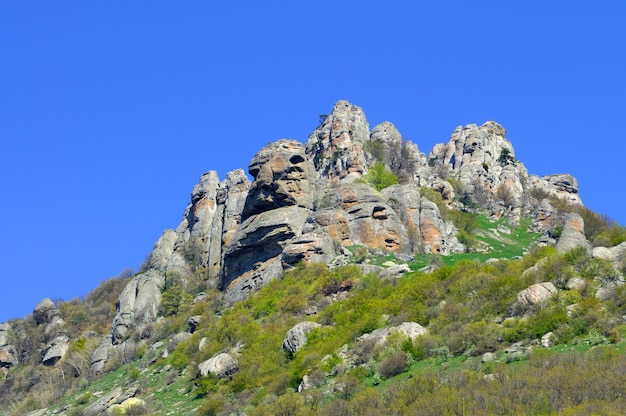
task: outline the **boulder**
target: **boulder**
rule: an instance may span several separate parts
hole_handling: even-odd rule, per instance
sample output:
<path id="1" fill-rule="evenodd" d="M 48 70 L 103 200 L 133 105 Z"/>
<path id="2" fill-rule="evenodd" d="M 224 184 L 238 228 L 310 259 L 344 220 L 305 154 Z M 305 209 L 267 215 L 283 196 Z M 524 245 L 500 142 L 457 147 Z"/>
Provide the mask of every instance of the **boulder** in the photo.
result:
<path id="1" fill-rule="evenodd" d="M 238 360 L 230 354 L 226 353 L 220 353 L 199 364 L 198 367 L 199 371 L 202 376 L 206 376 L 210 373 L 219 378 L 224 378 L 231 377 L 238 369 Z"/>
<path id="2" fill-rule="evenodd" d="M 556 245 L 557 250 L 561 253 L 567 252 L 575 248 L 584 247 L 588 253 L 591 253 L 591 245 L 587 240 L 584 234 L 584 220 L 577 213 L 571 213 L 566 216 L 561 234 Z"/>
<path id="3" fill-rule="evenodd" d="M 603 247 L 594 247 L 592 251 L 592 256 L 593 258 L 597 258 L 603 260 L 611 261 L 615 261 L 617 256 L 617 253 L 609 248 Z"/>
<path id="4" fill-rule="evenodd" d="M 407 264 L 401 264 L 395 265 L 382 270 L 379 275 L 381 279 L 396 279 L 402 277 L 406 273 L 411 271 Z"/>
<path id="5" fill-rule="evenodd" d="M 544 305 L 559 292 L 552 282 L 544 282 L 542 283 L 535 284 L 519 292 L 517 296 L 517 300 L 511 308 L 511 315 L 514 316 L 532 312 L 543 305 Z"/>
<path id="6" fill-rule="evenodd" d="M 137 414 L 147 414 L 147 405 L 145 401 L 139 398 L 132 397 L 125 400 L 120 404 L 115 404 L 111 406 L 106 410 L 105 415 L 116 415 Z"/>
<path id="7" fill-rule="evenodd" d="M 170 339 L 170 341 L 168 347 L 169 350 L 172 351 L 180 344 L 187 341 L 191 338 L 191 333 L 187 332 L 181 332 L 176 334 Z"/>
<path id="8" fill-rule="evenodd" d="M 37 325 L 44 324 L 48 324 L 53 322 L 54 318 L 58 317 L 60 313 L 52 300 L 48 298 L 45 298 L 39 302 L 33 311 L 33 318 Z"/>
<path id="9" fill-rule="evenodd" d="M 555 336 L 553 332 L 548 332 L 542 336 L 540 342 L 543 347 L 548 348 L 554 345 L 554 340 Z"/>
<path id="10" fill-rule="evenodd" d="M 144 323 L 153 322 L 157 316 L 161 300 L 161 289 L 165 282 L 164 274 L 157 270 L 151 269 L 144 273 L 139 274 L 128 283 L 120 295 L 116 305 L 117 311 L 113 321 L 112 336 L 112 343 L 116 345 L 122 342 L 125 338 L 130 328 L 140 323 Z"/>
<path id="11" fill-rule="evenodd" d="M 581 292 L 584 290 L 587 285 L 587 284 L 586 280 L 580 277 L 572 277 L 567 281 L 566 285 L 566 289 L 571 290 L 575 290 Z"/>
<path id="12" fill-rule="evenodd" d="M 10 368 L 18 364 L 19 364 L 19 357 L 17 349 L 14 345 L 9 344 L 7 345 L 0 346 L 0 368 Z"/>
<path id="13" fill-rule="evenodd" d="M 49 366 L 53 366 L 64 357 L 69 347 L 70 342 L 68 336 L 57 336 L 51 341 L 47 344 L 42 352 L 44 356 L 42 360 L 42 364 Z"/>
<path id="14" fill-rule="evenodd" d="M 121 387 L 117 387 L 110 392 L 106 393 L 93 403 L 86 407 L 82 412 L 82 416 L 95 416 L 104 412 L 110 407 L 115 404 L 119 399 L 123 392 Z"/>
<path id="15" fill-rule="evenodd" d="M 487 352 L 485 353 L 484 353 L 481 359 L 481 360 L 483 363 L 496 361 L 497 359 L 497 355 L 493 352 Z"/>
<path id="16" fill-rule="evenodd" d="M 287 353 L 292 354 L 296 352 L 306 344 L 307 340 L 307 334 L 311 331 L 316 328 L 321 328 L 321 325 L 317 323 L 305 321 L 306 322 L 301 322 L 296 325 L 289 330 L 283 342 L 282 347 Z"/>
<path id="17" fill-rule="evenodd" d="M 363 341 L 367 340 L 373 342 L 377 345 L 382 345 L 392 333 L 397 332 L 409 339 L 413 340 L 418 337 L 426 334 L 427 330 L 422 326 L 414 322 L 405 322 L 399 325 L 376 329 L 370 333 L 364 334 L 357 338 L 357 341 Z"/>
<path id="18" fill-rule="evenodd" d="M 189 333 L 193 334 L 196 330 L 201 320 L 201 316 L 199 315 L 195 315 L 191 317 L 187 321 L 189 329 Z"/>

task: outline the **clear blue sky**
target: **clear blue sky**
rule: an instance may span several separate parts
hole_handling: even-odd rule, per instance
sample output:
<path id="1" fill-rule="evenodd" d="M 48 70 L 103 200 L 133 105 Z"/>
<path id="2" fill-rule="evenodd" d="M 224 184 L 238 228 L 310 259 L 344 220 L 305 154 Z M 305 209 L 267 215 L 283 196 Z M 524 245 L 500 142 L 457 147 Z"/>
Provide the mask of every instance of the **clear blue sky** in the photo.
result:
<path id="1" fill-rule="evenodd" d="M 27 315 L 42 297 L 70 299 L 87 293 L 101 282 L 130 267 L 136 271 L 164 229 L 178 226 L 192 188 L 202 173 L 213 168 L 223 179 L 227 171 L 247 166 L 252 156 L 265 144 L 283 137 L 304 141 L 317 125 L 319 114 L 330 112 L 335 101 L 345 98 L 364 109 L 371 127 L 387 119 L 427 154 L 435 143 L 447 142 L 455 126 L 495 120 L 506 127 L 519 159 L 536 175 L 569 172 L 578 178 L 584 204 L 625 224 L 623 156 L 626 145 L 626 133 L 622 125 L 626 115 L 626 2 L 539 1 L 440 2 L 384 1 L 308 1 L 202 1 L 168 2 L 160 1 L 56 2 L 4 1 L 0 3 L 0 230 L 0 321 Z"/>

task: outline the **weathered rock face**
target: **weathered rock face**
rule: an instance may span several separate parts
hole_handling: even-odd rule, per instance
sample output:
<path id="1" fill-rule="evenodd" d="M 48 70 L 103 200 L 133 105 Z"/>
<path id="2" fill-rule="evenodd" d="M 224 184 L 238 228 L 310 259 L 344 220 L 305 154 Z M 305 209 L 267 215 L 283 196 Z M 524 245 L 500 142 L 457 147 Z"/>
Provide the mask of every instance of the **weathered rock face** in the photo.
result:
<path id="1" fill-rule="evenodd" d="M 18 364 L 19 362 L 17 349 L 10 342 L 10 332 L 12 329 L 10 323 L 2 323 L 0 326 L 0 368 L 10 368 Z"/>
<path id="2" fill-rule="evenodd" d="M 44 356 L 42 360 L 42 364 L 49 366 L 53 366 L 64 357 L 69 347 L 70 342 L 68 336 L 56 336 L 51 342 L 47 344 L 43 351 Z"/>
<path id="3" fill-rule="evenodd" d="M 305 145 L 293 140 L 282 139 L 264 147 L 254 156 L 249 166 L 252 182 L 241 169 L 230 172 L 221 183 L 216 172 L 206 172 L 192 191 L 190 202 L 177 229 L 165 231 L 153 249 L 146 271 L 132 279 L 120 297 L 112 331 L 113 343 L 118 344 L 128 337 L 128 330 L 156 319 L 165 282 L 174 276 L 184 284 L 190 279 L 202 279 L 203 290 L 222 290 L 227 304 L 244 299 L 248 294 L 302 261 L 342 264 L 350 254 L 345 247 L 363 245 L 373 252 L 391 252 L 408 258 L 419 251 L 445 255 L 466 250 L 456 237 L 458 230 L 449 222 L 444 221 L 438 206 L 421 195 L 419 187 L 426 186 L 440 193 L 450 208 L 479 209 L 496 217 L 507 216 L 516 221 L 523 214 L 533 214 L 535 231 L 550 230 L 562 215 L 553 208 L 546 197 L 552 196 L 579 203 L 577 181 L 570 175 L 530 176 L 522 163 L 516 160 L 513 146 L 505 137 L 506 130 L 495 122 L 456 128 L 447 144 L 437 144 L 427 158 L 414 143 L 406 141 L 391 122 L 380 123 L 371 132 L 363 111 L 346 101 L 338 101 L 330 114 L 308 138 Z M 380 192 L 363 183 L 363 177 L 377 160 L 399 176 L 401 185 L 391 186 Z"/>
<path id="4" fill-rule="evenodd" d="M 222 288 L 226 290 L 226 301 L 231 302 L 243 299 L 249 292 L 282 274 L 282 252 L 291 240 L 302 235 L 303 227 L 311 209 L 314 190 L 315 171 L 311 162 L 305 157 L 303 144 L 290 140 L 281 140 L 265 147 L 252 160 L 248 171 L 255 178 L 243 208 L 242 221 L 224 253 L 224 263 L 222 273 Z"/>
<path id="5" fill-rule="evenodd" d="M 553 297 L 559 292 L 552 282 L 544 282 L 542 283 L 535 284 L 518 293 L 517 300 L 514 305 L 511 306 L 511 315 L 515 316 L 524 314 L 532 311 L 548 302 Z"/>
<path id="6" fill-rule="evenodd" d="M 120 295 L 117 305 L 117 312 L 113 322 L 112 335 L 112 340 L 113 344 L 118 344 L 123 341 L 130 327 L 143 323 L 153 322 L 156 319 L 161 299 L 161 290 L 165 282 L 164 275 L 156 270 L 150 270 L 145 273 L 136 276 L 129 282 Z"/>
<path id="7" fill-rule="evenodd" d="M 556 245 L 557 250 L 560 252 L 566 252 L 578 247 L 584 247 L 588 253 L 591 253 L 591 244 L 586 239 L 584 232 L 584 221 L 578 214 L 570 213 L 566 218 L 561 234 Z"/>
<path id="8" fill-rule="evenodd" d="M 506 130 L 492 120 L 479 127 L 473 124 L 468 125 L 463 128 L 459 127 L 454 131 L 448 144 L 435 145 L 429 156 L 429 160 L 434 169 L 435 177 L 445 180 L 447 175 L 452 175 L 460 182 L 467 197 L 474 202 L 486 206 L 494 203 L 492 210 L 497 213 L 496 207 L 499 200 L 508 208 L 520 206 L 523 192 L 522 182 L 528 176 L 526 168 L 516 160 L 512 144 L 505 138 Z"/>
<path id="9" fill-rule="evenodd" d="M 49 298 L 45 298 L 39 302 L 33 311 L 33 318 L 38 325 L 43 324 L 47 324 L 52 323 L 55 318 L 59 317 L 59 312 L 53 301 Z"/>
<path id="10" fill-rule="evenodd" d="M 306 153 L 315 164 L 315 169 L 332 180 L 341 180 L 352 174 L 357 174 L 352 178 L 361 176 L 366 170 L 367 164 L 364 147 L 369 138 L 369 125 L 361 108 L 344 101 L 340 101 L 335 104 L 332 112 L 306 141 Z"/>

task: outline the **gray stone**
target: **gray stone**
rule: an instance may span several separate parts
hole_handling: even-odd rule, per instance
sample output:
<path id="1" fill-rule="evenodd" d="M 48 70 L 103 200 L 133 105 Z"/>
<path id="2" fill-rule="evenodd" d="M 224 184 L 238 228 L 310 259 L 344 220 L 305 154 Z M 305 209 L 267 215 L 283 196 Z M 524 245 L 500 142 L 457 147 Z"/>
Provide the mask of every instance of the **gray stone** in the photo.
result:
<path id="1" fill-rule="evenodd" d="M 311 331 L 316 328 L 321 328 L 321 325 L 317 323 L 305 321 L 306 322 L 301 322 L 296 325 L 289 330 L 283 342 L 282 347 L 284 350 L 291 354 L 296 352 L 306 344 L 307 338 L 307 334 Z"/>
<path id="2" fill-rule="evenodd" d="M 195 315 L 191 317 L 190 317 L 187 322 L 189 327 L 189 333 L 193 334 L 196 330 L 201 320 L 201 316 L 199 315 Z"/>
<path id="3" fill-rule="evenodd" d="M 116 305 L 118 309 L 113 322 L 112 337 L 112 344 L 118 344 L 122 342 L 131 328 L 139 323 L 144 323 L 153 322 L 157 316 L 161 300 L 161 289 L 164 284 L 164 275 L 160 272 L 156 270 L 149 270 L 146 272 L 138 275 L 131 280 L 123 290 Z"/>
<path id="4" fill-rule="evenodd" d="M 119 398 L 123 393 L 122 389 L 118 387 L 113 390 L 105 394 L 93 403 L 88 406 L 83 410 L 82 415 L 85 416 L 95 416 L 104 412 L 111 406 L 115 404 Z"/>
<path id="5" fill-rule="evenodd" d="M 0 368 L 10 368 L 18 364 L 19 364 L 18 351 L 14 345 L 9 344 L 7 345 L 0 346 Z"/>
<path id="6" fill-rule="evenodd" d="M 484 353 L 481 360 L 483 363 L 496 361 L 497 357 L 497 356 L 495 353 L 491 352 L 487 352 L 485 353 Z"/>
<path id="7" fill-rule="evenodd" d="M 180 344 L 187 341 L 191 338 L 191 334 L 188 332 L 181 332 L 176 334 L 170 339 L 170 340 L 168 348 L 171 352 L 172 351 Z"/>
<path id="8" fill-rule="evenodd" d="M 306 143 L 306 152 L 310 159 L 315 162 L 315 169 L 320 172 L 324 172 L 331 180 L 337 181 L 348 178 L 352 174 L 362 175 L 366 171 L 367 162 L 364 147 L 369 138 L 369 125 L 361 108 L 346 101 L 337 101 L 331 113 L 323 122 L 309 137 Z"/>
<path id="9" fill-rule="evenodd" d="M 38 325 L 43 324 L 43 323 L 47 324 L 52 322 L 54 318 L 59 316 L 59 312 L 52 300 L 48 298 L 45 298 L 39 302 L 33 311 L 33 318 Z"/>
<path id="10" fill-rule="evenodd" d="M 616 258 L 616 253 L 610 249 L 605 247 L 594 247 L 592 251 L 592 257 L 604 260 L 610 261 L 614 261 Z"/>
<path id="11" fill-rule="evenodd" d="M 202 376 L 207 376 L 209 373 L 213 374 L 219 378 L 224 378 L 231 377 L 238 369 L 238 360 L 230 354 L 226 353 L 220 353 L 199 364 L 198 367 L 199 371 Z"/>
<path id="12" fill-rule="evenodd" d="M 7 323 L 3 323 L 1 324 L 0 325 L 0 347 L 9 344 L 9 339 L 10 333 L 12 330 L 11 324 Z"/>
<path id="13" fill-rule="evenodd" d="M 571 277 L 568 281 L 565 287 L 569 290 L 575 290 L 580 292 L 581 291 L 587 286 L 586 280 L 582 278 L 578 277 Z"/>
<path id="14" fill-rule="evenodd" d="M 396 279 L 402 277 L 406 273 L 410 272 L 410 267 L 406 264 L 402 264 L 398 265 L 395 265 L 388 268 L 382 270 L 379 275 L 381 279 Z"/>
<path id="15" fill-rule="evenodd" d="M 44 355 L 42 363 L 47 366 L 53 366 L 64 357 L 69 347 L 69 338 L 66 336 L 58 336 L 51 341 L 51 342 L 47 344 L 43 351 Z"/>
<path id="16" fill-rule="evenodd" d="M 511 314 L 514 316 L 532 312 L 537 308 L 545 304 L 559 292 L 552 282 L 544 282 L 542 283 L 534 284 L 518 293 L 516 302 L 511 308 Z"/>
<path id="17" fill-rule="evenodd" d="M 550 332 L 549 332 L 542 336 L 540 342 L 542 346 L 548 348 L 554 345 L 554 333 Z"/>
<path id="18" fill-rule="evenodd" d="M 563 229 L 556 245 L 557 250 L 561 253 L 564 253 L 579 247 L 584 247 L 588 253 L 591 253 L 591 245 L 587 240 L 584 234 L 584 222 L 580 215 L 573 213 L 569 213 L 565 219 Z"/>

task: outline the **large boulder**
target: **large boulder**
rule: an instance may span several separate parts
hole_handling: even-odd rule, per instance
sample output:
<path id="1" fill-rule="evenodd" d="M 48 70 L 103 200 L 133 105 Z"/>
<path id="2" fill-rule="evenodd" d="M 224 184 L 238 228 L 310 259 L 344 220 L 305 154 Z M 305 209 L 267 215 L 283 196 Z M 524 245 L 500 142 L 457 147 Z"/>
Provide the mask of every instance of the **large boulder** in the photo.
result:
<path id="1" fill-rule="evenodd" d="M 117 310 L 113 323 L 112 334 L 112 343 L 117 344 L 121 343 L 127 335 L 130 328 L 142 323 L 152 322 L 156 319 L 161 300 L 161 290 L 165 283 L 165 278 L 163 274 L 157 270 L 151 269 L 144 273 L 138 275 L 131 280 L 122 291 L 116 304 Z"/>
<path id="2" fill-rule="evenodd" d="M 404 322 L 397 326 L 391 326 L 377 329 L 369 333 L 364 334 L 357 338 L 357 341 L 370 341 L 377 345 L 381 345 L 384 344 L 390 335 L 394 333 L 398 333 L 404 337 L 413 340 L 427 333 L 427 329 L 415 322 Z"/>
<path id="3" fill-rule="evenodd" d="M 511 315 L 514 316 L 530 313 L 534 311 L 538 308 L 544 305 L 551 299 L 558 294 L 558 290 L 552 282 L 544 282 L 532 285 L 518 293 L 516 302 L 511 306 L 510 311 Z"/>
<path id="4" fill-rule="evenodd" d="M 317 328 L 321 328 L 321 325 L 317 323 L 305 321 L 306 322 L 301 322 L 296 325 L 289 330 L 283 342 L 282 347 L 287 353 L 292 354 L 296 352 L 306 344 L 307 338 L 307 334 L 313 330 Z"/>
<path id="5" fill-rule="evenodd" d="M 42 359 L 42 364 L 49 366 L 53 366 L 61 360 L 65 355 L 69 347 L 70 342 L 68 337 L 62 335 L 56 337 L 45 346 L 42 352 L 44 356 Z"/>
<path id="6" fill-rule="evenodd" d="M 198 367 L 200 375 L 205 376 L 212 374 L 219 378 L 228 378 L 235 374 L 238 369 L 238 361 L 232 354 L 222 352 L 199 364 Z"/>
<path id="7" fill-rule="evenodd" d="M 566 216 L 561 234 L 556 245 L 557 250 L 561 253 L 563 253 L 579 247 L 584 247 L 587 252 L 591 254 L 591 245 L 587 240 L 584 233 L 584 220 L 577 213 L 571 213 Z"/>
<path id="8" fill-rule="evenodd" d="M 52 323 L 54 319 L 59 317 L 60 314 L 56 306 L 52 300 L 48 298 L 43 298 L 36 306 L 33 311 L 33 318 L 37 325 L 44 324 L 48 324 Z"/>
<path id="9" fill-rule="evenodd" d="M 10 332 L 12 329 L 10 323 L 2 323 L 0 326 L 0 368 L 10 368 L 18 364 L 19 362 L 17 349 L 10 342 Z"/>

